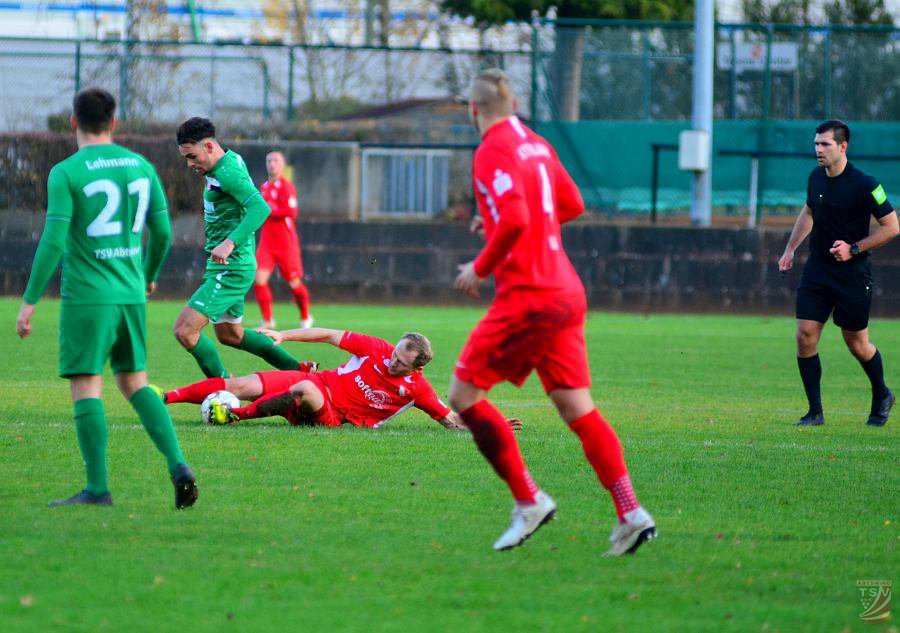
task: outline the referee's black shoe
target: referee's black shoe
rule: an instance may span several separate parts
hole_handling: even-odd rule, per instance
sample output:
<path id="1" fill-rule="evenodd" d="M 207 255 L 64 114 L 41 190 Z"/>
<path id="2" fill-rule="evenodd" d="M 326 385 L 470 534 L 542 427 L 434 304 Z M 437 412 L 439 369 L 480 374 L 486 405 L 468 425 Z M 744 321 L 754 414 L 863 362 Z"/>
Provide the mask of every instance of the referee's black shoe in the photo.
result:
<path id="1" fill-rule="evenodd" d="M 821 411 L 814 413 L 810 411 L 806 414 L 798 421 L 793 424 L 795 426 L 819 426 L 825 423 L 824 415 Z"/>
<path id="2" fill-rule="evenodd" d="M 871 412 L 866 424 L 870 426 L 884 426 L 888 420 L 889 415 L 896 399 L 894 394 L 889 389 L 883 398 L 876 400 L 873 399 Z"/>
<path id="3" fill-rule="evenodd" d="M 190 468 L 185 464 L 179 464 L 176 468 L 176 470 L 172 477 L 173 484 L 175 488 L 175 505 L 177 509 L 183 509 L 191 506 L 196 502 L 199 495 L 195 477 Z"/>

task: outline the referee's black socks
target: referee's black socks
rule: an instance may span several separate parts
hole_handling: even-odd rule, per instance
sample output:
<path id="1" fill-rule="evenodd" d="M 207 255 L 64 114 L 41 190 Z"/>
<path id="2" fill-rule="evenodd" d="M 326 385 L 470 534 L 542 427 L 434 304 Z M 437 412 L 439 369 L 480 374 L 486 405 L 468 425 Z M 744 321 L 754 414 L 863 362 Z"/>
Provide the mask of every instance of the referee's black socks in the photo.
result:
<path id="1" fill-rule="evenodd" d="M 878 400 L 882 399 L 887 396 L 888 389 L 884 381 L 884 377 L 882 359 L 879 351 L 876 349 L 874 356 L 868 361 L 860 363 L 871 383 L 873 399 Z"/>
<path id="2" fill-rule="evenodd" d="M 797 361 L 800 374 L 809 404 L 809 414 L 817 414 L 822 413 L 821 391 L 820 386 L 822 372 L 819 354 L 814 355 L 806 358 L 797 357 Z"/>

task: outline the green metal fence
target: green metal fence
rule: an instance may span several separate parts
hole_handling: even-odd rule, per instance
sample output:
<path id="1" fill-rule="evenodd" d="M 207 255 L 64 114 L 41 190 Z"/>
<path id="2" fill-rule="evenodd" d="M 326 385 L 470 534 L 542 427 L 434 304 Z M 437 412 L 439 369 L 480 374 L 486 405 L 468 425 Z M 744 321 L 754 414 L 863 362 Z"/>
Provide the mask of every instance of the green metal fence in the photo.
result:
<path id="1" fill-rule="evenodd" d="M 614 21 L 538 20 L 532 23 L 529 51 L 456 51 L 435 49 L 206 43 L 0 38 L 0 132 L 46 130 L 52 117 L 68 113 L 73 93 L 85 85 L 109 86 L 120 99 L 120 116 L 134 130 L 169 131 L 187 116 L 208 115 L 233 133 L 272 138 L 288 135 L 295 122 L 320 120 L 416 98 L 454 98 L 463 96 L 472 77 L 481 67 L 502 66 L 509 72 L 519 96 L 521 111 L 539 131 L 553 140 L 595 211 L 615 215 L 649 215 L 655 195 L 659 213 L 681 214 L 689 201 L 690 175 L 677 170 L 673 152 L 660 152 L 654 193 L 652 145 L 672 145 L 690 120 L 693 31 L 690 23 Z M 854 134 L 850 152 L 897 158 L 872 164 L 871 171 L 884 180 L 890 192 L 900 188 L 900 68 L 900 28 L 873 26 L 867 27 L 719 24 L 716 28 L 714 116 L 714 201 L 717 213 L 741 213 L 746 208 L 751 178 L 750 160 L 730 150 L 809 152 L 810 159 L 768 157 L 759 159 L 758 200 L 764 214 L 789 213 L 802 197 L 806 174 L 812 167 L 812 139 L 815 123 L 834 116 L 849 121 Z M 411 120 L 423 142 L 433 138 L 429 124 Z M 443 140 L 468 140 L 450 125 Z M 415 140 L 416 131 L 401 140 Z"/>
<path id="2" fill-rule="evenodd" d="M 458 98 L 479 68 L 496 65 L 508 69 L 524 96 L 529 96 L 529 53 L 516 51 L 457 51 L 407 48 L 263 45 L 233 43 L 199 44 L 167 41 L 143 42 L 17 38 L 0 38 L 0 131 L 46 130 L 48 117 L 69 110 L 73 94 L 86 85 L 107 85 L 119 98 L 121 119 L 168 125 L 200 113 L 227 123 L 276 126 L 302 119 L 326 119 L 360 109 L 416 98 Z"/>
<path id="3" fill-rule="evenodd" d="M 715 215 L 746 214 L 749 206 L 762 216 L 794 215 L 804 199 L 807 174 L 815 167 L 813 151 L 814 127 L 825 118 L 842 118 L 850 123 L 853 135 L 849 155 L 878 157 L 854 162 L 880 179 L 897 200 L 900 194 L 900 29 L 892 27 L 803 27 L 791 25 L 719 25 L 716 29 L 713 150 L 713 201 Z M 553 141 L 594 211 L 614 217 L 649 217 L 654 206 L 661 215 L 683 215 L 690 206 L 691 174 L 677 169 L 678 132 L 690 127 L 692 87 L 693 25 L 688 23 L 650 23 L 562 20 L 552 23 L 536 22 L 533 32 L 532 99 L 530 107 L 537 129 Z M 774 151 L 795 153 L 799 156 L 759 156 L 755 165 L 749 153 Z M 667 147 L 654 158 L 653 145 Z"/>
<path id="4" fill-rule="evenodd" d="M 900 120 L 900 28 L 885 26 L 807 26 L 767 24 L 719 24 L 716 28 L 714 116 L 718 119 L 822 119 L 838 116 L 857 121 Z M 681 22 L 654 22 L 561 20 L 550 23 L 535 22 L 532 40 L 533 66 L 531 111 L 541 120 L 674 120 L 690 118 L 693 47 L 693 24 Z"/>

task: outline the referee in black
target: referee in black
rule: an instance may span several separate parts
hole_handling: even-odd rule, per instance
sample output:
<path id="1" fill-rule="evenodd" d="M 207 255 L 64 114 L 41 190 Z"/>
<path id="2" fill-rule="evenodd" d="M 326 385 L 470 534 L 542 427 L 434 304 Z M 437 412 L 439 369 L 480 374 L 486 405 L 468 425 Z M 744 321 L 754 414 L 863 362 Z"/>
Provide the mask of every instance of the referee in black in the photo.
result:
<path id="1" fill-rule="evenodd" d="M 804 267 L 796 299 L 798 367 L 810 408 L 795 426 L 817 426 L 825 423 L 820 393 L 821 365 L 817 347 L 824 324 L 832 313 L 835 324 L 840 327 L 847 347 L 860 364 L 871 382 L 872 404 L 867 426 L 884 426 L 896 398 L 885 383 L 881 354 L 869 340 L 868 325 L 873 283 L 868 255 L 870 251 L 885 244 L 899 234 L 898 219 L 882 187 L 877 180 L 854 167 L 846 157 L 851 132 L 845 122 L 830 119 L 816 127 L 815 146 L 818 165 L 809 176 L 806 202 L 795 223 L 784 252 L 778 263 L 780 271 L 785 272 L 792 268 L 796 249 L 810 233 L 810 255 Z M 870 236 L 870 216 L 875 216 L 879 227 Z"/>

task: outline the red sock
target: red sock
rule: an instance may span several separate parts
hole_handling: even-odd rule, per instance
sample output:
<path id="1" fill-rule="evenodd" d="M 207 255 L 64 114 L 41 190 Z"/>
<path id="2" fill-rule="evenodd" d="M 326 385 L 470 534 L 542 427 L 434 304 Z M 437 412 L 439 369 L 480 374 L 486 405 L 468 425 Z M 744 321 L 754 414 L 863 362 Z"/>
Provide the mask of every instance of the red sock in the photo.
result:
<path id="1" fill-rule="evenodd" d="M 301 319 L 309 319 L 309 293 L 307 287 L 301 282 L 295 287 L 291 287 L 295 302 L 299 308 Z"/>
<path id="2" fill-rule="evenodd" d="M 273 298 L 271 290 L 268 284 L 254 284 L 254 289 L 257 301 L 260 307 L 263 321 L 272 321 L 272 300 Z"/>
<path id="3" fill-rule="evenodd" d="M 625 514 L 639 506 L 632 488 L 620 441 L 613 429 L 602 416 L 598 410 L 594 410 L 571 423 L 570 428 L 581 440 L 585 455 L 596 473 L 602 485 L 610 491 L 620 520 L 622 520 Z"/>
<path id="4" fill-rule="evenodd" d="M 535 495 L 539 490 L 529 474 L 521 454 L 514 434 L 504 416 L 486 399 L 480 401 L 463 412 L 461 416 L 470 430 L 477 446 L 480 451 L 493 467 L 497 473 L 508 485 L 517 502 L 535 503 Z"/>
<path id="5" fill-rule="evenodd" d="M 185 402 L 199 404 L 204 400 L 206 396 L 216 391 L 225 390 L 225 379 L 218 377 L 213 377 L 181 388 L 166 392 L 165 397 L 166 404 L 180 403 Z"/>
<path id="6" fill-rule="evenodd" d="M 237 414 L 238 418 L 242 420 L 269 417 L 275 415 L 281 415 L 286 412 L 289 403 L 291 399 L 289 390 L 269 395 L 264 395 L 253 402 L 245 406 L 232 409 L 233 413 Z"/>

